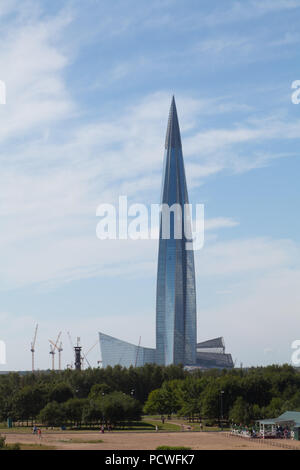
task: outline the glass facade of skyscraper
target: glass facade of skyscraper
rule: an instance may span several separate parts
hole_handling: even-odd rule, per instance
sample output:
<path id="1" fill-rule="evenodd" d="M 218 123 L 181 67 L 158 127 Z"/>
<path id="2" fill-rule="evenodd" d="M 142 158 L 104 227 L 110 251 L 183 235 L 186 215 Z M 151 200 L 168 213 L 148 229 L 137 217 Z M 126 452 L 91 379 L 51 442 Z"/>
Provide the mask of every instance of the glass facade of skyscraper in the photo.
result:
<path id="1" fill-rule="evenodd" d="M 119 365 L 124 367 L 137 366 L 137 367 L 142 366 L 147 363 L 155 363 L 155 349 L 140 347 L 110 336 L 99 332 L 99 336 L 103 367 Z"/>
<path id="2" fill-rule="evenodd" d="M 174 364 L 196 364 L 196 299 L 195 280 L 194 257 L 193 250 L 186 250 L 186 243 L 191 240 L 186 235 L 191 233 L 191 227 L 188 227 L 189 220 L 185 211 L 185 206 L 188 202 L 188 197 L 179 126 L 175 101 L 173 97 L 170 112 L 166 140 L 161 201 L 162 207 L 168 207 L 169 211 L 161 211 L 157 282 L 156 317 L 156 362 L 163 365 Z M 167 222 L 166 218 L 170 220 L 169 233 L 163 232 Z"/>

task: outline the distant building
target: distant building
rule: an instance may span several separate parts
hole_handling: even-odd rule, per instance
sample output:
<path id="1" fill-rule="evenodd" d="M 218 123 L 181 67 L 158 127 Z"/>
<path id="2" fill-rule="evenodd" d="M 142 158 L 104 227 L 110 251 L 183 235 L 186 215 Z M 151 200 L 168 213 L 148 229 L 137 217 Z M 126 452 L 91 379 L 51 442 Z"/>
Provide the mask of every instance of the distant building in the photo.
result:
<path id="1" fill-rule="evenodd" d="M 137 366 L 137 367 L 142 366 L 147 363 L 156 363 L 155 353 L 155 349 L 148 348 L 137 346 L 102 333 L 99 334 L 102 358 L 102 365 L 105 369 L 109 364 L 111 366 L 120 365 L 124 367 Z"/>
<path id="2" fill-rule="evenodd" d="M 213 339 L 203 342 L 197 344 L 196 362 L 197 366 L 204 369 L 217 368 L 233 368 L 234 366 L 231 354 L 225 354 L 225 346 L 224 339 L 221 337 Z"/>
<path id="3" fill-rule="evenodd" d="M 208 341 L 197 345 L 196 300 L 195 272 L 194 263 L 194 251 L 186 249 L 186 243 L 192 241 L 185 235 L 191 232 L 191 225 L 185 213 L 188 197 L 179 124 L 174 96 L 171 105 L 166 136 L 161 201 L 161 205 L 166 205 L 171 209 L 175 204 L 180 208 L 181 217 L 177 217 L 170 209 L 169 215 L 169 237 L 165 236 L 164 213 L 160 214 L 160 226 L 156 302 L 156 349 L 145 348 L 128 343 L 99 332 L 103 367 L 117 365 L 127 366 L 134 365 L 140 366 L 150 362 L 162 365 L 179 364 L 186 366 L 207 368 L 216 367 L 233 367 L 232 359 L 230 354 L 225 354 L 225 346 L 222 338 Z"/>

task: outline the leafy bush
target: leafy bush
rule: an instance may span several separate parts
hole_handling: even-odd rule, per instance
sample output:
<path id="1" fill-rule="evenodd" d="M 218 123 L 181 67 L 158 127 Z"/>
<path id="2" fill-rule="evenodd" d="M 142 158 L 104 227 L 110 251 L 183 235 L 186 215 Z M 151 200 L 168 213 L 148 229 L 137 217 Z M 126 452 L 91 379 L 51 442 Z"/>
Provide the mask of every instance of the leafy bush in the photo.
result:
<path id="1" fill-rule="evenodd" d="M 17 443 L 8 445 L 5 444 L 6 440 L 6 437 L 2 436 L 0 436 L 0 451 L 3 450 L 20 450 L 20 444 Z"/>

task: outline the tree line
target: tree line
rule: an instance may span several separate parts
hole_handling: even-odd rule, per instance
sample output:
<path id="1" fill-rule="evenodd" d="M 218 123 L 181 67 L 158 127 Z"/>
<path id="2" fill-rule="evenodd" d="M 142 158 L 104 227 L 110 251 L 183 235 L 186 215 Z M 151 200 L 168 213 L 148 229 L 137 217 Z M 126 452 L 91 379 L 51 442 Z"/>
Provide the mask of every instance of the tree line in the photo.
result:
<path id="1" fill-rule="evenodd" d="M 144 412 L 149 415 L 154 413 L 183 416 L 187 417 L 192 420 L 205 420 L 209 423 L 213 423 L 221 419 L 240 424 L 249 424 L 259 419 L 273 418 L 288 410 L 293 411 L 300 410 L 300 373 L 290 365 L 274 366 L 251 368 L 246 370 L 236 369 L 228 371 L 210 371 L 194 374 L 184 378 L 167 381 L 159 388 L 151 391 L 144 407 Z"/>
<path id="2" fill-rule="evenodd" d="M 142 408 L 151 390 L 161 386 L 166 381 L 185 377 L 186 373 L 181 366 L 175 366 L 163 367 L 149 364 L 138 368 L 131 367 L 127 369 L 120 366 L 85 370 L 81 371 L 68 370 L 57 372 L 50 371 L 21 374 L 13 373 L 0 375 L 0 421 L 6 421 L 9 417 L 15 422 L 24 422 L 28 425 L 38 422 L 51 426 L 92 424 L 105 423 L 113 425 L 139 420 L 142 413 Z"/>
<path id="3" fill-rule="evenodd" d="M 78 426 L 98 424 L 104 422 L 113 425 L 120 425 L 141 419 L 142 414 L 177 415 L 187 417 L 192 420 L 206 420 L 212 423 L 221 419 L 246 424 L 257 419 L 279 416 L 283 411 L 300 409 L 300 372 L 289 365 L 227 370 L 213 370 L 188 372 L 181 366 L 161 366 L 149 364 L 138 368 L 131 367 L 127 369 L 119 366 L 78 371 L 70 370 L 58 372 L 40 372 L 23 374 L 13 373 L 0 375 L 0 421 L 6 421 L 9 417 L 14 421 L 25 422 L 31 425 L 34 421 L 51 426 L 70 425 Z"/>

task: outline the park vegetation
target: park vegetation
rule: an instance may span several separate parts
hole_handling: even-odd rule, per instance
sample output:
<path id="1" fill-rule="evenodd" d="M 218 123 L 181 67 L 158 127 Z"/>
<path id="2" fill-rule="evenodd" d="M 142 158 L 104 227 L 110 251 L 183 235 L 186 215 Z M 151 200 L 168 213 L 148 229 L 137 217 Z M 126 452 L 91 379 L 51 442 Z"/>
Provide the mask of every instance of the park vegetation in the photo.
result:
<path id="1" fill-rule="evenodd" d="M 167 381 L 161 387 L 150 392 L 144 407 L 144 412 L 149 415 L 154 413 L 171 415 L 172 414 L 203 422 L 211 426 L 220 423 L 220 419 L 229 423 L 248 424 L 263 418 L 273 418 L 288 410 L 300 411 L 300 372 L 288 365 L 282 366 L 273 366 L 245 369 L 236 369 L 224 371 L 212 370 L 188 375 L 185 379 L 178 379 Z"/>
<path id="2" fill-rule="evenodd" d="M 97 426 L 104 424 L 121 428 L 141 420 L 143 406 L 151 390 L 162 386 L 165 381 L 180 378 L 184 378 L 185 374 L 182 368 L 177 366 L 161 367 L 153 365 L 147 365 L 140 368 L 133 368 L 125 369 L 120 366 L 94 369 L 88 369 L 83 371 L 69 370 L 57 372 L 52 371 L 21 374 L 13 373 L 0 375 L 0 422 L 4 422 L 9 418 L 15 423 L 31 426 L 35 423 L 43 424 L 49 427 L 66 426 L 79 428 L 83 426 Z"/>
<path id="3" fill-rule="evenodd" d="M 18 443 L 12 444 L 6 444 L 6 437 L 0 435 L 0 451 L 7 450 L 20 450 L 20 445 Z"/>
<path id="4" fill-rule="evenodd" d="M 94 369 L 82 371 L 40 372 L 24 374 L 13 373 L 0 375 L 0 421 L 4 422 L 9 418 L 16 422 L 20 422 L 30 425 L 37 422 L 48 426 L 69 426 L 73 427 L 94 426 L 104 423 L 108 425 L 121 427 L 140 420 L 143 414 L 185 417 L 192 421 L 199 421 L 213 425 L 223 420 L 229 422 L 248 424 L 258 419 L 275 417 L 287 410 L 300 410 L 300 372 L 289 365 L 263 367 L 246 369 L 195 371 L 191 373 L 184 370 L 182 366 L 170 366 L 166 367 L 148 364 L 143 367 L 126 369 L 120 366 Z"/>

